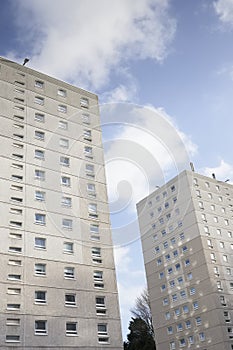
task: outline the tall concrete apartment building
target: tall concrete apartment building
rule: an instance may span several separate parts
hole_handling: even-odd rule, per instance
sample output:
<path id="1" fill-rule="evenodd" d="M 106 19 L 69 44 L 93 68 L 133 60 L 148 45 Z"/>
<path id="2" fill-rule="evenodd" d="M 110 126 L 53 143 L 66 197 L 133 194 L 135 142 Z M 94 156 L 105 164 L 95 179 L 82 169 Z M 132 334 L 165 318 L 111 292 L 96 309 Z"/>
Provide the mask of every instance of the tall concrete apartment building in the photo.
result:
<path id="1" fill-rule="evenodd" d="M 0 150 L 1 165 L 0 170 L 0 259 L 1 263 L 0 276 L 0 348 L 7 349 L 115 349 L 122 349 L 122 343 L 118 301 L 107 198 L 103 153 L 97 96 L 93 94 L 13 62 L 0 58 L 0 113 L 1 117 Z"/>
<path id="2" fill-rule="evenodd" d="M 143 251 L 154 326 L 158 350 L 192 349 L 211 350 L 233 350 L 233 185 L 189 171 L 185 171 L 176 177 L 137 204 Z"/>

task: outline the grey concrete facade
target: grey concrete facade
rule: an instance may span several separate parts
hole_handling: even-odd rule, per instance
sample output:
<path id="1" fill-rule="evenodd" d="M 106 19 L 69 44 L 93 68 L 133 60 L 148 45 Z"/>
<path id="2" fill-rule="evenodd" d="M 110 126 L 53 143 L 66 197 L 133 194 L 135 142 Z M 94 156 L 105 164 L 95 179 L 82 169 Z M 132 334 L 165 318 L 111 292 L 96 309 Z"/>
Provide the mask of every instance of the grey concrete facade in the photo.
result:
<path id="1" fill-rule="evenodd" d="M 98 99 L 96 95 L 2 58 L 0 62 L 0 114 L 1 118 L 0 149 L 1 166 L 0 171 L 1 188 L 0 203 L 0 257 L 1 261 L 0 278 L 1 299 L 0 304 L 0 348 L 9 349 L 122 349 L 122 342 L 117 290 L 110 225 L 98 104 Z"/>
<path id="2" fill-rule="evenodd" d="M 146 273 L 157 345 L 158 350 L 192 349 L 211 350 L 233 350 L 233 203 L 233 185 L 189 171 L 185 171 L 138 203 L 137 207 Z"/>

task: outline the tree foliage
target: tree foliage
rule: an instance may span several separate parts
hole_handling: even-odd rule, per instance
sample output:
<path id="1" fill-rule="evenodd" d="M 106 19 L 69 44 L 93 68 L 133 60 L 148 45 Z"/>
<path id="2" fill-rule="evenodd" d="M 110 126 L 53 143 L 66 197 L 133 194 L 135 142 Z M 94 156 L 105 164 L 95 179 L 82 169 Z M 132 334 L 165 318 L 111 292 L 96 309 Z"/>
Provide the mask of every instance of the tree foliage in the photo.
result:
<path id="1" fill-rule="evenodd" d="M 150 334 L 154 337 L 154 330 L 152 320 L 151 310 L 150 305 L 149 294 L 147 290 L 145 288 L 139 297 L 137 297 L 134 308 L 133 308 L 130 310 L 134 317 L 139 318 L 141 318 L 146 324 L 148 328 Z"/>
<path id="2" fill-rule="evenodd" d="M 134 308 L 131 309 L 131 312 L 133 315 L 128 328 L 130 332 L 127 336 L 127 340 L 124 344 L 124 350 L 156 350 L 154 338 L 154 328 L 153 328 L 150 304 L 148 291 L 145 289 L 142 293 L 136 300 Z"/>
<path id="3" fill-rule="evenodd" d="M 156 350 L 155 345 L 155 343 L 153 337 L 150 333 L 147 325 L 145 321 L 140 318 L 132 318 L 129 325 L 129 329 L 130 333 L 127 336 L 127 342 L 124 342 L 124 350 Z"/>

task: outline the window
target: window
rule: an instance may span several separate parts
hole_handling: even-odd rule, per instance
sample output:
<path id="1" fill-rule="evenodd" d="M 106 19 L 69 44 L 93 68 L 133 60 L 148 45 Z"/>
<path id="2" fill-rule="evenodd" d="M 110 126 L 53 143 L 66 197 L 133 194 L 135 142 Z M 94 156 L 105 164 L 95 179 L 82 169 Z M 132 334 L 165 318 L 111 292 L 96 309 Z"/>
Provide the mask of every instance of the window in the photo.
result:
<path id="1" fill-rule="evenodd" d="M 220 248 L 224 248 L 225 245 L 224 242 L 220 241 L 219 244 Z"/>
<path id="2" fill-rule="evenodd" d="M 64 242 L 63 247 L 63 251 L 66 253 L 70 253 L 71 255 L 74 251 L 73 247 L 73 243 L 71 242 Z"/>
<path id="3" fill-rule="evenodd" d="M 6 321 L 6 325 L 19 326 L 20 324 L 20 319 L 18 318 L 7 318 Z"/>
<path id="4" fill-rule="evenodd" d="M 183 283 L 183 277 L 181 276 L 177 278 L 178 283 L 181 284 Z"/>
<path id="5" fill-rule="evenodd" d="M 204 332 L 200 332 L 202 333 L 199 333 L 199 337 L 200 341 L 204 341 L 205 340 L 205 336 Z"/>
<path id="6" fill-rule="evenodd" d="M 62 176 L 61 179 L 61 184 L 65 186 L 69 186 L 67 187 L 71 186 L 71 181 L 70 177 L 64 176 Z"/>
<path id="7" fill-rule="evenodd" d="M 18 228 L 22 227 L 22 222 L 16 221 L 11 220 L 10 222 L 10 226 L 17 227 Z"/>
<path id="8" fill-rule="evenodd" d="M 169 311 L 165 313 L 165 318 L 166 320 L 170 320 L 171 316 L 171 315 Z"/>
<path id="9" fill-rule="evenodd" d="M 160 280 L 161 279 L 164 278 L 164 272 L 160 272 L 159 275 Z"/>
<path id="10" fill-rule="evenodd" d="M 190 320 L 186 320 L 185 323 L 185 325 L 187 329 L 191 328 L 191 321 Z"/>
<path id="11" fill-rule="evenodd" d="M 20 281 L 21 279 L 21 275 L 19 274 L 8 274 L 8 280 Z"/>
<path id="12" fill-rule="evenodd" d="M 176 349 L 175 342 L 173 341 L 171 342 L 170 343 L 170 350 L 175 350 Z"/>
<path id="13" fill-rule="evenodd" d="M 185 314 L 189 312 L 189 308 L 188 305 L 184 305 L 183 308 L 183 313 Z"/>
<path id="14" fill-rule="evenodd" d="M 74 279 L 74 268 L 72 267 L 65 267 L 64 270 L 64 277 L 68 279 Z"/>
<path id="15" fill-rule="evenodd" d="M 162 285 L 161 286 L 161 290 L 162 292 L 166 290 L 166 285 L 164 284 Z"/>
<path id="16" fill-rule="evenodd" d="M 45 192 L 38 190 L 36 190 L 35 193 L 35 199 L 39 201 L 45 201 Z"/>
<path id="17" fill-rule="evenodd" d="M 68 122 L 67 122 L 60 120 L 58 126 L 60 129 L 67 130 L 68 128 Z"/>
<path id="18" fill-rule="evenodd" d="M 99 240 L 100 239 L 99 234 L 99 226 L 97 225 L 91 224 L 90 227 L 91 239 L 95 240 Z"/>
<path id="19" fill-rule="evenodd" d="M 171 240 L 170 240 L 172 245 L 173 245 L 177 242 L 176 241 L 175 237 L 172 237 Z"/>
<path id="20" fill-rule="evenodd" d="M 67 93 L 66 94 L 66 90 L 62 89 L 59 88 L 57 92 L 58 95 L 62 97 L 66 97 Z"/>
<path id="21" fill-rule="evenodd" d="M 67 113 L 67 106 L 63 105 L 58 105 L 58 111 L 62 113 Z"/>
<path id="22" fill-rule="evenodd" d="M 164 219 L 163 218 L 159 218 L 159 223 L 162 224 L 164 223 Z"/>
<path id="23" fill-rule="evenodd" d="M 37 213 L 35 215 L 35 222 L 36 224 L 45 225 L 46 223 L 46 216 L 45 214 Z"/>
<path id="24" fill-rule="evenodd" d="M 107 335 L 107 324 L 99 324 L 97 325 L 98 335 Z"/>
<path id="25" fill-rule="evenodd" d="M 180 290 L 180 297 L 183 299 L 187 298 L 186 297 L 186 293 L 183 289 L 181 292 Z"/>
<path id="26" fill-rule="evenodd" d="M 184 240 L 185 236 L 184 233 L 180 233 L 179 237 L 180 235 L 180 240 Z"/>
<path id="27" fill-rule="evenodd" d="M 39 80 L 36 80 L 35 83 L 35 87 L 43 89 L 44 85 L 44 82 Z"/>
<path id="28" fill-rule="evenodd" d="M 45 133 L 41 131 L 36 130 L 35 133 L 35 138 L 39 140 L 42 140 L 42 142 L 45 138 Z"/>
<path id="29" fill-rule="evenodd" d="M 92 141 L 92 137 L 91 130 L 87 129 L 86 128 L 83 132 L 83 134 L 84 140 L 91 141 Z"/>
<path id="30" fill-rule="evenodd" d="M 71 230 L 72 228 L 73 223 L 71 219 L 69 219 L 63 218 L 62 221 L 62 226 L 63 228 Z"/>
<path id="31" fill-rule="evenodd" d="M 69 167 L 70 163 L 70 159 L 69 158 L 64 156 L 60 156 L 60 163 L 61 165 Z"/>
<path id="32" fill-rule="evenodd" d="M 190 259 L 189 258 L 185 260 L 185 267 L 189 266 L 190 264 Z"/>
<path id="33" fill-rule="evenodd" d="M 164 205 L 165 209 L 168 209 L 169 207 L 169 203 L 167 201 Z"/>
<path id="34" fill-rule="evenodd" d="M 37 96 L 34 98 L 34 101 L 35 103 L 40 105 L 44 105 L 44 98 Z"/>
<path id="35" fill-rule="evenodd" d="M 44 124 L 45 120 L 45 115 L 40 113 L 35 113 L 35 120 L 39 122 L 43 122 Z"/>
<path id="36" fill-rule="evenodd" d="M 227 275 L 231 275 L 231 268 L 227 267 L 226 269 L 226 273 Z"/>
<path id="37" fill-rule="evenodd" d="M 12 342 L 13 343 L 20 342 L 20 336 L 18 335 L 6 335 L 6 342 Z"/>
<path id="38" fill-rule="evenodd" d="M 182 323 L 178 323 L 177 326 L 177 331 L 182 331 L 183 329 Z"/>
<path id="39" fill-rule="evenodd" d="M 196 310 L 197 310 L 199 306 L 197 301 L 194 301 L 193 304 L 193 309 Z"/>
<path id="40" fill-rule="evenodd" d="M 61 200 L 61 204 L 62 206 L 71 207 L 72 205 L 72 198 L 71 197 L 67 197 L 63 196 Z"/>
<path id="41" fill-rule="evenodd" d="M 187 252 L 188 250 L 187 246 L 183 246 L 182 249 L 183 253 Z"/>
<path id="42" fill-rule="evenodd" d="M 36 169 L 35 172 L 35 177 L 36 179 L 45 180 L 45 171 L 39 170 Z"/>
<path id="43" fill-rule="evenodd" d="M 96 311 L 97 315 L 105 315 L 106 313 L 105 297 L 101 297 L 100 296 L 96 297 Z"/>
<path id="44" fill-rule="evenodd" d="M 172 274 L 173 272 L 172 266 L 171 268 L 170 266 L 167 270 L 168 274 Z"/>
<path id="45" fill-rule="evenodd" d="M 161 232 L 162 236 L 164 237 L 167 233 L 165 229 L 164 228 Z"/>
<path id="46" fill-rule="evenodd" d="M 22 248 L 20 247 L 10 246 L 9 249 L 10 252 L 17 253 L 22 253 Z"/>
<path id="47" fill-rule="evenodd" d="M 20 266 L 22 265 L 22 261 L 20 260 L 10 259 L 8 262 L 9 265 Z M 19 279 L 21 278 L 16 278 Z"/>
<path id="48" fill-rule="evenodd" d="M 179 316 L 180 314 L 180 309 L 178 308 L 174 310 L 175 316 Z"/>
<path id="49" fill-rule="evenodd" d="M 39 263 L 35 264 L 35 274 L 38 275 L 46 275 L 46 265 L 41 263 L 37 264 Z"/>
<path id="50" fill-rule="evenodd" d="M 214 217 L 213 219 L 215 223 L 218 223 L 218 217 Z"/>
<path id="51" fill-rule="evenodd" d="M 175 185 L 172 185 L 171 188 L 171 192 L 174 192 L 176 189 Z"/>
<path id="52" fill-rule="evenodd" d="M 66 335 L 76 335 L 78 334 L 77 329 L 77 322 L 66 322 Z"/>
<path id="53" fill-rule="evenodd" d="M 226 301 L 224 296 L 220 296 L 220 301 L 221 305 L 226 306 Z"/>
<path id="54" fill-rule="evenodd" d="M 169 281 L 169 284 L 171 288 L 174 288 L 175 286 L 175 282 L 176 281 L 173 280 Z"/>
<path id="55" fill-rule="evenodd" d="M 192 336 L 188 336 L 188 340 L 189 344 L 194 344 L 194 336 L 190 335 Z"/>
<path id="56" fill-rule="evenodd" d="M 35 291 L 35 303 L 44 304 L 46 303 L 46 291 Z"/>
<path id="57" fill-rule="evenodd" d="M 95 186 L 96 185 L 92 183 L 88 183 L 87 186 L 87 190 L 88 194 L 94 196 L 96 191 Z"/>
<path id="58" fill-rule="evenodd" d="M 190 290 L 190 295 L 194 295 L 196 292 L 196 291 L 195 287 L 191 287 Z"/>
<path id="59" fill-rule="evenodd" d="M 101 248 L 99 247 L 92 247 L 91 252 L 92 256 L 95 257 L 101 257 Z"/>
<path id="60" fill-rule="evenodd" d="M 171 259 L 170 254 L 166 254 L 165 257 L 166 261 L 169 261 Z"/>
<path id="61" fill-rule="evenodd" d="M 224 219 L 224 222 L 227 227 L 229 224 L 229 220 L 228 219 Z"/>
<path id="62" fill-rule="evenodd" d="M 167 329 L 167 333 L 169 334 L 173 334 L 173 330 L 172 326 L 168 326 Z"/>
<path id="63" fill-rule="evenodd" d="M 186 346 L 186 340 L 183 338 L 179 340 L 180 347 L 182 347 Z"/>
<path id="64" fill-rule="evenodd" d="M 167 191 L 164 191 L 163 194 L 163 198 L 167 197 Z"/>
<path id="65" fill-rule="evenodd" d="M 228 256 L 227 255 L 223 255 L 223 260 L 224 262 L 228 262 Z"/>
<path id="66" fill-rule="evenodd" d="M 175 259 L 178 255 L 178 251 L 176 250 L 172 252 L 174 253 L 173 254 L 173 255 Z"/>
<path id="67" fill-rule="evenodd" d="M 181 267 L 180 263 L 178 263 L 175 265 L 176 271 L 178 271 L 182 268 Z"/>
<path id="68" fill-rule="evenodd" d="M 59 145 L 62 147 L 67 148 L 69 147 L 69 140 L 67 139 L 61 138 L 59 141 Z"/>
<path id="69" fill-rule="evenodd" d="M 44 159 L 44 151 L 36 149 L 35 152 L 35 158 L 42 159 Z"/>
<path id="70" fill-rule="evenodd" d="M 168 242 L 166 241 L 163 243 L 164 249 L 167 249 L 168 247 Z"/>
<path id="71" fill-rule="evenodd" d="M 159 258 L 157 260 L 157 266 L 161 265 L 162 264 L 162 260 L 163 259 Z"/>
<path id="72" fill-rule="evenodd" d="M 80 106 L 84 108 L 89 108 L 89 100 L 87 98 L 83 97 L 81 97 L 80 100 Z"/>
<path id="73" fill-rule="evenodd" d="M 43 320 L 36 320 L 35 323 L 35 335 L 46 335 L 47 333 L 47 321 Z"/>
<path id="74" fill-rule="evenodd" d="M 197 316 L 195 320 L 196 322 L 197 327 L 198 326 L 202 324 L 202 321 L 200 316 L 198 316 L 198 318 Z"/>
<path id="75" fill-rule="evenodd" d="M 88 124 L 86 125 L 90 124 L 90 115 L 86 113 L 83 113 L 82 116 L 82 120 L 83 124 Z"/>
<path id="76" fill-rule="evenodd" d="M 92 147 L 88 146 L 84 146 L 84 153 L 86 157 L 92 158 L 93 156 L 93 151 Z"/>
<path id="77" fill-rule="evenodd" d="M 85 168 L 86 172 L 86 175 L 91 176 L 93 177 L 94 175 L 94 165 L 90 164 L 86 164 Z"/>
<path id="78" fill-rule="evenodd" d="M 65 305 L 68 306 L 76 306 L 76 296 L 77 295 L 73 294 L 67 293 L 69 294 L 65 294 Z"/>
<path id="79" fill-rule="evenodd" d="M 35 247 L 41 249 L 46 249 L 46 239 L 44 238 L 39 237 L 35 237 Z"/>
<path id="80" fill-rule="evenodd" d="M 211 204 L 213 205 L 210 206 L 212 211 L 215 211 L 215 205 Z"/>
<path id="81" fill-rule="evenodd" d="M 97 204 L 91 203 L 88 205 L 88 208 L 89 216 L 93 217 L 97 217 L 98 216 L 97 211 Z"/>
<path id="82" fill-rule="evenodd" d="M 103 281 L 103 272 L 101 271 L 94 271 L 94 272 L 93 276 L 95 281 Z"/>
<path id="83" fill-rule="evenodd" d="M 20 304 L 7 304 L 7 310 L 20 310 Z"/>
<path id="84" fill-rule="evenodd" d="M 173 294 L 172 297 L 172 301 L 175 302 L 178 300 L 177 294 Z"/>

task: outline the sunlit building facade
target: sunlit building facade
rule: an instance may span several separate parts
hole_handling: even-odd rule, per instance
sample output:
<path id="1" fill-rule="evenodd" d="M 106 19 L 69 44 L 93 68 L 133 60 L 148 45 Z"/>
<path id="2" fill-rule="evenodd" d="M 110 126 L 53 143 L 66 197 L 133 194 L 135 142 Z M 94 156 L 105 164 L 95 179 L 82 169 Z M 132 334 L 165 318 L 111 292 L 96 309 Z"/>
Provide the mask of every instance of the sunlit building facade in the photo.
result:
<path id="1" fill-rule="evenodd" d="M 122 343 L 117 291 L 107 197 L 98 103 L 98 97 L 93 94 L 23 66 L 1 58 L 0 63 L 0 107 L 1 127 L 0 134 L 1 182 L 0 205 L 0 258 L 1 262 L 0 277 L 0 323 L 1 327 L 0 348 L 7 349 L 15 348 L 20 349 L 122 349 Z"/>
<path id="2" fill-rule="evenodd" d="M 191 349 L 212 350 L 228 350 L 233 349 L 233 194 L 233 186 L 227 182 L 223 182 L 189 171 L 185 171 L 138 203 L 137 208 L 140 227 L 143 252 L 157 346 L 159 350 Z"/>

